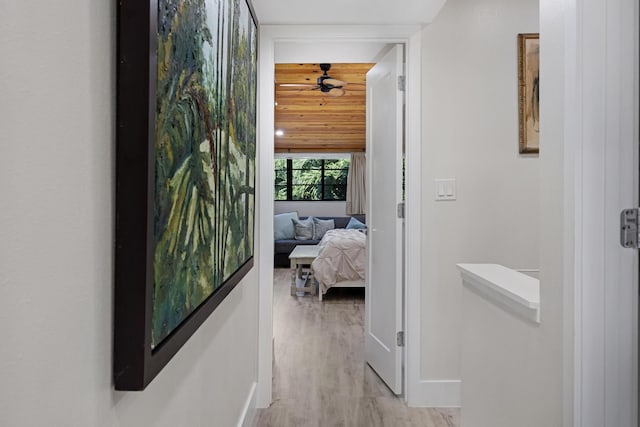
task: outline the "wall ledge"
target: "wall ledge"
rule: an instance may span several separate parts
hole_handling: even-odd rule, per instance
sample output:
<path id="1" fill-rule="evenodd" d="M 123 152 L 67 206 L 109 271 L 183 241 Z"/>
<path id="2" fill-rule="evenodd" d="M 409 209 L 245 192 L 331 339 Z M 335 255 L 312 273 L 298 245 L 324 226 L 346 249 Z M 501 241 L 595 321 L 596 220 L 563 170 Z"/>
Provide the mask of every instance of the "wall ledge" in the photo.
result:
<path id="1" fill-rule="evenodd" d="M 540 323 L 540 295 L 539 280 L 498 264 L 457 264 L 463 280 L 463 285 L 488 300 L 528 321 L 538 324 Z"/>

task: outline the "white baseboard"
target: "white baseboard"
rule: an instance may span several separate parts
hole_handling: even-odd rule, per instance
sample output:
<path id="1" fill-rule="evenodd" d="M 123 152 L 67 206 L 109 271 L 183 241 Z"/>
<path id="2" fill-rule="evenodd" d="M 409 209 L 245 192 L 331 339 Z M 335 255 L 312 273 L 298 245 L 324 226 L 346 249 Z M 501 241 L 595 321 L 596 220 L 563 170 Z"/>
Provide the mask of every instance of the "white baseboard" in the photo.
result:
<path id="1" fill-rule="evenodd" d="M 237 427 L 251 427 L 256 411 L 256 389 L 257 383 L 253 382 L 249 391 L 248 395 L 237 424 Z"/>
<path id="2" fill-rule="evenodd" d="M 410 397 L 409 406 L 416 407 L 461 407 L 461 380 L 420 380 L 415 390 L 414 395 Z"/>

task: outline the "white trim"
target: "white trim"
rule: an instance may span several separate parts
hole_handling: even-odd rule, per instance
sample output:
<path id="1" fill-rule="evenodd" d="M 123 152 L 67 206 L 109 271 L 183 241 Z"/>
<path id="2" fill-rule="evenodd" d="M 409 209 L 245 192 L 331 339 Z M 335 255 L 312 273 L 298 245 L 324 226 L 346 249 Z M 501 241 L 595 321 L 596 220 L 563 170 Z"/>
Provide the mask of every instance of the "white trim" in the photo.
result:
<path id="1" fill-rule="evenodd" d="M 277 42 L 321 42 L 325 41 L 332 42 L 342 41 L 353 42 L 365 42 L 404 43 L 410 37 L 420 30 L 420 25 L 261 25 L 261 35 L 260 44 L 265 42 L 265 35 L 271 39 L 272 46 Z M 324 58 L 329 62 L 332 58 Z"/>
<path id="2" fill-rule="evenodd" d="M 563 211 L 563 266 L 562 279 L 564 284 L 563 297 L 563 426 L 579 426 L 579 402 L 575 397 L 580 386 L 580 376 L 575 374 L 581 368 L 579 360 L 575 355 L 575 350 L 578 346 L 579 335 L 577 331 L 581 322 L 577 301 L 581 298 L 581 288 L 575 286 L 581 278 L 577 262 L 581 253 L 582 240 L 579 231 L 582 227 L 581 210 L 575 208 L 581 204 L 581 148 L 577 142 L 580 138 L 580 132 L 577 125 L 581 113 L 578 107 L 582 102 L 578 95 L 578 83 L 581 79 L 581 73 L 577 66 L 576 56 L 577 50 L 576 27 L 577 23 L 576 0 L 564 0 L 562 15 L 554 34 L 565 38 L 554 41 L 563 51 L 557 56 L 564 59 L 560 69 L 564 71 L 563 81 L 564 85 L 563 98 L 564 102 L 563 157 L 563 188 L 564 196 Z M 554 21 L 541 12 L 541 16 L 548 21 L 546 25 L 552 26 Z"/>
<path id="3" fill-rule="evenodd" d="M 259 37 L 258 88 L 258 150 L 257 169 L 259 213 L 258 218 L 259 227 L 258 246 L 259 279 L 258 336 L 258 370 L 257 407 L 266 408 L 271 404 L 272 398 L 273 302 L 273 255 L 274 251 L 273 240 L 273 224 L 274 204 L 273 197 L 274 133 L 274 41 L 270 31 L 266 30 L 261 25 Z"/>
<path id="4" fill-rule="evenodd" d="M 406 344 L 405 363 L 407 378 L 405 382 L 405 398 L 411 407 L 420 381 L 420 279 L 421 275 L 420 210 L 421 181 L 420 170 L 421 118 L 420 108 L 421 98 L 420 86 L 421 40 L 420 25 L 398 26 L 361 26 L 355 25 L 333 26 L 318 25 L 308 26 L 291 25 L 287 26 L 263 25 L 260 29 L 259 70 L 259 142 L 259 166 L 259 185 L 260 226 L 259 231 L 259 273 L 260 279 L 258 365 L 258 407 L 266 407 L 271 403 L 273 317 L 272 313 L 273 291 L 273 222 L 273 199 L 272 194 L 273 170 L 266 166 L 273 164 L 274 153 L 274 89 L 273 85 L 275 43 L 289 41 L 334 41 L 402 43 L 406 45 L 407 76 L 406 147 L 407 161 L 406 165 L 407 183 L 405 192 L 407 199 L 406 226 L 413 231 L 407 235 L 407 287 L 405 297 Z"/>
<path id="5" fill-rule="evenodd" d="M 461 380 L 421 380 L 416 383 L 414 393 L 412 398 L 413 404 L 410 406 L 417 407 L 450 408 L 456 408 L 461 407 Z"/>
<path id="6" fill-rule="evenodd" d="M 422 48 L 422 31 L 412 33 L 406 48 L 406 135 L 405 160 L 406 164 L 405 189 L 406 200 L 405 207 L 405 230 L 412 230 L 406 234 L 405 251 L 405 337 L 407 345 L 405 351 L 405 400 L 409 406 L 420 406 L 424 403 L 421 376 L 421 297 L 422 269 L 422 234 L 421 230 L 422 216 L 421 205 L 422 185 L 422 156 L 421 152 L 422 136 L 421 88 L 422 74 L 421 62 Z M 458 402 L 461 395 L 458 388 Z"/>
<path id="7" fill-rule="evenodd" d="M 257 383 L 253 382 L 250 389 L 237 424 L 237 427 L 251 427 L 254 418 L 256 413 L 256 389 Z"/>

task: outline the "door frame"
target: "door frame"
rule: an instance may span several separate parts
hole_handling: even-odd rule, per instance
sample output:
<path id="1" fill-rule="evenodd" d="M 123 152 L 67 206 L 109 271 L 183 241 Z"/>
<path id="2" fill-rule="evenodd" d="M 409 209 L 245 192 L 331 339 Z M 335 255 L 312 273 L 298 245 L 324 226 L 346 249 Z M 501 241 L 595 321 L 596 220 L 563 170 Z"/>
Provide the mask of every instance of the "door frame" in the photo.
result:
<path id="1" fill-rule="evenodd" d="M 416 25 L 387 26 L 261 25 L 259 29 L 258 92 L 258 159 L 257 164 L 258 182 L 259 232 L 256 241 L 259 278 L 257 395 L 255 404 L 260 408 L 268 407 L 272 400 L 273 322 L 273 219 L 274 212 L 273 191 L 274 127 L 274 84 L 275 46 L 277 42 L 320 42 L 325 41 L 398 43 L 405 44 L 406 76 L 405 153 L 406 158 L 405 173 L 406 180 L 405 189 L 406 198 L 405 223 L 408 230 L 405 246 L 405 284 L 404 307 L 405 340 L 404 363 L 404 398 L 410 407 L 420 405 L 420 318 L 421 243 L 420 238 L 421 176 L 420 166 L 421 152 L 421 27 Z"/>
<path id="2" fill-rule="evenodd" d="M 541 0 L 541 43 L 546 34 L 560 38 L 552 45 L 545 45 L 547 58 L 565 61 L 559 66 L 564 72 L 558 76 L 564 88 L 564 131 L 555 133 L 550 140 L 564 141 L 562 165 L 564 172 L 564 218 L 560 219 L 564 233 L 563 263 L 564 291 L 564 363 L 564 426 L 637 426 L 638 370 L 638 293 L 629 299 L 629 286 L 638 285 L 638 251 L 622 248 L 618 242 L 619 212 L 624 208 L 638 206 L 638 0 L 563 0 L 562 5 L 550 0 Z"/>

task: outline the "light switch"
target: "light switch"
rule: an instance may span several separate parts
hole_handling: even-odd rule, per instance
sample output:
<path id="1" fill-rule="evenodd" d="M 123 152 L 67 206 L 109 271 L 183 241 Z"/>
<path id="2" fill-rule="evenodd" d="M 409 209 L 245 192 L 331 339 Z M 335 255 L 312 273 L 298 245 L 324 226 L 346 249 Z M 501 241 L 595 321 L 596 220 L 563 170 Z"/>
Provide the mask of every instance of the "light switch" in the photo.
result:
<path id="1" fill-rule="evenodd" d="M 450 197 L 454 196 L 453 182 L 447 182 L 446 185 L 446 196 Z"/>
<path id="2" fill-rule="evenodd" d="M 435 179 L 435 192 L 436 196 L 434 200 L 439 201 L 452 200 L 456 200 L 456 178 L 450 178 L 448 179 Z"/>

